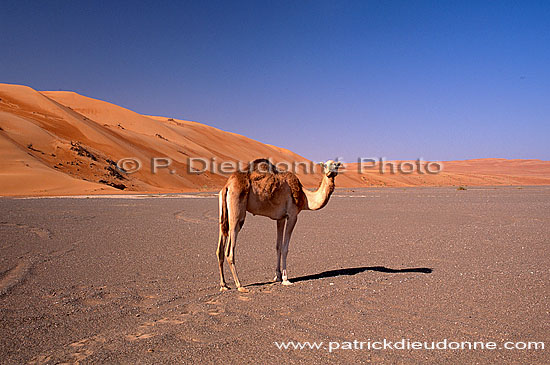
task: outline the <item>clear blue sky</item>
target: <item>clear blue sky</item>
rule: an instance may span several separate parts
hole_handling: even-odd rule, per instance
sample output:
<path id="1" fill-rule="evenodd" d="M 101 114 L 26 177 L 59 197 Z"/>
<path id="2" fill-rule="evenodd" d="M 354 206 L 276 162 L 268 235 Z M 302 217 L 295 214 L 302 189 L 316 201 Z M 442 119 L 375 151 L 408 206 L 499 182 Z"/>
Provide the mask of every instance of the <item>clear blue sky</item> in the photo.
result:
<path id="1" fill-rule="evenodd" d="M 550 159 L 550 1 L 235 1 L 3 1 L 0 13 L 0 82 L 24 84 L 39 90 L 69 90 L 114 103 L 144 114 L 162 115 L 201 122 L 292 150 L 316 161 L 340 156 L 351 162 L 359 157 L 416 158 L 439 160 L 494 157 Z"/>

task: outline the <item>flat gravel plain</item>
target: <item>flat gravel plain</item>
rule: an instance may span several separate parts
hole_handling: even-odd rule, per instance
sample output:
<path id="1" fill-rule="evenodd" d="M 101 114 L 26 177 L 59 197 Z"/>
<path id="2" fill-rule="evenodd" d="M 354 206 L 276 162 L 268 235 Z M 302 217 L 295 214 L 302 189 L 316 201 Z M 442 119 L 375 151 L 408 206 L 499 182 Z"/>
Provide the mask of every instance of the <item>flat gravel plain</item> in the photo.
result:
<path id="1" fill-rule="evenodd" d="M 290 246 L 288 265 L 292 287 L 271 283 L 275 270 L 275 221 L 249 215 L 237 243 L 236 262 L 240 278 L 251 292 L 219 292 L 217 261 L 217 197 L 212 194 L 197 194 L 103 198 L 0 198 L 0 363 L 52 363 L 67 362 L 98 363 L 377 363 L 549 363 L 550 355 L 550 187 L 473 187 L 463 191 L 447 188 L 399 188 L 337 189 L 327 207 L 317 212 L 301 212 Z M 368 349 L 368 344 L 385 340 L 390 342 L 495 341 L 495 350 L 460 350 Z M 318 342 L 320 349 L 279 349 L 275 342 Z M 506 342 L 544 342 L 545 349 L 502 349 Z"/>

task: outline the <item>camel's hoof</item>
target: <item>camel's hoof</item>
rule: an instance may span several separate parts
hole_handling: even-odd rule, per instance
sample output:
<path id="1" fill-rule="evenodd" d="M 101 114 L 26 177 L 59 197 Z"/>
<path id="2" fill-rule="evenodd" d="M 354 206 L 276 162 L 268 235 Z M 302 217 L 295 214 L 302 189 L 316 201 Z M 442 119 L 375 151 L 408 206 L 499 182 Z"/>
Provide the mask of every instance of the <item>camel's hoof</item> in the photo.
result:
<path id="1" fill-rule="evenodd" d="M 239 292 L 248 293 L 249 291 L 249 290 L 243 287 L 239 287 L 238 290 Z"/>
<path id="2" fill-rule="evenodd" d="M 281 282 L 282 280 L 282 278 L 278 276 L 276 276 L 273 280 L 273 282 Z"/>
<path id="3" fill-rule="evenodd" d="M 226 285 L 224 285 L 220 287 L 220 292 L 224 292 L 230 290 L 230 288 Z"/>
<path id="4" fill-rule="evenodd" d="M 294 285 L 288 280 L 283 280 L 282 283 L 282 285 L 288 286 L 290 285 Z"/>

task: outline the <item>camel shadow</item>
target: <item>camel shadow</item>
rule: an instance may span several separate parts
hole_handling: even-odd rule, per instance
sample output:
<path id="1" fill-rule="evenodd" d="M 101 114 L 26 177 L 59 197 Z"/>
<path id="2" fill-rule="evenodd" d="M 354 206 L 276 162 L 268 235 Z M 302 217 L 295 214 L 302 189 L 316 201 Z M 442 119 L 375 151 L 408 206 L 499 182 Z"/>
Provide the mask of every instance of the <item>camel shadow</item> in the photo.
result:
<path id="1" fill-rule="evenodd" d="M 393 269 L 380 266 L 372 266 L 368 267 L 360 267 L 340 269 L 330 270 L 319 273 L 297 277 L 288 279 L 293 283 L 308 281 L 341 276 L 351 276 L 368 271 L 372 271 L 386 273 L 420 273 L 429 274 L 433 272 L 433 269 L 429 268 L 415 268 Z M 261 283 L 248 284 L 247 286 L 260 286 L 270 284 L 273 282 L 263 282 Z"/>

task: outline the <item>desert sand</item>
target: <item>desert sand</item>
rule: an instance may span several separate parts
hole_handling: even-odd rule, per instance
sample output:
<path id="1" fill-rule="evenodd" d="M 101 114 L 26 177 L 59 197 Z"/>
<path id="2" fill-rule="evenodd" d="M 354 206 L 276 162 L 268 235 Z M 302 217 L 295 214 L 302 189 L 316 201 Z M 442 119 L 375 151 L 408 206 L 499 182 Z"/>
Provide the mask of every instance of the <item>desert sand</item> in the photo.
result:
<path id="1" fill-rule="evenodd" d="M 270 158 L 275 162 L 312 162 L 284 148 L 264 144 L 241 135 L 228 132 L 200 123 L 164 117 L 142 115 L 116 105 L 71 92 L 39 91 L 20 85 L 0 84 L 0 196 L 22 196 L 137 193 L 174 193 L 196 191 L 214 191 L 222 186 L 228 175 L 218 172 L 189 173 L 189 157 L 220 161 L 250 161 L 256 158 Z M 358 174 L 357 163 L 348 163 L 346 172 L 339 177 L 338 187 L 400 186 L 550 185 L 550 161 L 525 160 L 483 159 L 477 160 L 443 162 L 443 171 L 438 174 L 381 174 L 375 167 Z M 142 163 L 142 169 L 132 174 L 119 173 L 115 165 L 122 158 L 138 158 Z M 169 169 L 162 169 L 156 174 L 151 174 L 150 161 L 154 158 L 170 158 L 173 162 Z M 302 182 L 308 188 L 317 186 L 320 174 L 298 174 Z"/>
<path id="2" fill-rule="evenodd" d="M 243 363 L 326 363 L 332 361 L 340 363 L 547 363 L 550 342 L 548 262 L 550 161 L 486 159 L 444 162 L 440 174 L 381 174 L 378 165 L 359 173 L 357 163 L 347 163 L 345 172 L 336 178 L 337 189 L 325 209 L 301 214 L 291 242 L 288 263 L 291 287 L 272 283 L 275 267 L 275 223 L 266 218 L 249 216 L 239 237 L 236 260 L 240 278 L 250 293 L 219 292 L 217 261 L 215 255 L 218 227 L 216 191 L 228 177 L 220 172 L 188 173 L 188 157 L 244 162 L 269 156 L 274 162 L 312 162 L 288 150 L 195 122 L 135 113 L 119 106 L 70 92 L 40 92 L 24 86 L 0 84 L 0 212 L 0 358 L 7 363 Z M 493 341 L 501 348 L 505 341 L 545 342 L 546 350 L 414 351 L 327 350 L 328 342 L 381 341 Z M 279 350 L 275 341 L 323 341 L 320 350 Z M 129 175 L 117 169 L 117 161 L 130 157 L 143 161 L 143 169 Z M 171 158 L 173 165 L 152 175 L 148 163 L 154 157 Z M 317 187 L 321 175 L 300 173 L 300 179 L 306 187 Z"/>
<path id="3" fill-rule="evenodd" d="M 271 283 L 275 269 L 275 223 L 267 218 L 248 216 L 237 245 L 236 258 L 240 279 L 250 292 L 229 291 L 221 294 L 215 253 L 217 238 L 217 200 L 214 194 L 167 195 L 163 197 L 51 198 L 0 199 L 0 209 L 3 213 L 0 225 L 0 357 L 3 363 L 243 363 L 407 363 L 548 364 L 550 339 L 550 287 L 548 262 L 550 187 L 482 187 L 459 191 L 453 187 L 431 188 L 404 188 L 337 189 L 327 206 L 319 211 L 301 214 L 290 245 L 289 272 L 292 287 Z M 275 341 L 323 341 L 325 348 L 330 341 L 398 341 L 404 338 L 413 341 L 493 341 L 500 347 L 507 341 L 544 341 L 546 350 L 335 350 L 278 350 Z"/>

